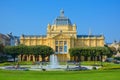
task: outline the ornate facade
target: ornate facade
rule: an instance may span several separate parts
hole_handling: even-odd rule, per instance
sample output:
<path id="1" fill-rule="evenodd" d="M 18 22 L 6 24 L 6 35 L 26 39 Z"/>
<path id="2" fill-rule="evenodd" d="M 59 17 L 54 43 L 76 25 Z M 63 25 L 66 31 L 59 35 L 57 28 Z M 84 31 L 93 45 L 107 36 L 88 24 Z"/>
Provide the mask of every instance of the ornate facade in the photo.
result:
<path id="1" fill-rule="evenodd" d="M 53 24 L 52 25 L 48 24 L 47 27 L 47 34 L 45 35 L 22 35 L 20 38 L 20 43 L 23 44 L 30 46 L 33 45 L 45 45 L 50 46 L 54 50 L 56 55 L 58 56 L 58 60 L 61 61 L 66 61 L 71 59 L 70 57 L 69 50 L 70 48 L 79 47 L 91 46 L 92 47 L 100 46 L 104 46 L 104 36 L 102 35 L 77 35 L 77 29 L 76 31 L 77 27 L 76 24 L 72 24 L 69 18 L 68 18 L 64 16 L 64 12 L 62 9 L 60 12 L 60 16 L 59 16 L 55 19 Z M 31 56 L 26 58 L 28 59 L 26 60 L 30 60 Z M 33 58 L 32 60 L 34 60 L 33 55 L 32 59 Z"/>

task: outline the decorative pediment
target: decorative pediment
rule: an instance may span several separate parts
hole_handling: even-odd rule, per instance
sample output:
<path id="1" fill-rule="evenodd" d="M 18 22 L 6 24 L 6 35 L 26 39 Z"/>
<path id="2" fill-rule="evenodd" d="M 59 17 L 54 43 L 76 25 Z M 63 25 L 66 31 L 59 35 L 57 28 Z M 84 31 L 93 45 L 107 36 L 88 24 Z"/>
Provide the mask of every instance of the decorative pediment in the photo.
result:
<path id="1" fill-rule="evenodd" d="M 51 38 L 57 39 L 60 39 L 71 38 L 71 36 L 60 33 L 60 34 L 57 35 Z"/>

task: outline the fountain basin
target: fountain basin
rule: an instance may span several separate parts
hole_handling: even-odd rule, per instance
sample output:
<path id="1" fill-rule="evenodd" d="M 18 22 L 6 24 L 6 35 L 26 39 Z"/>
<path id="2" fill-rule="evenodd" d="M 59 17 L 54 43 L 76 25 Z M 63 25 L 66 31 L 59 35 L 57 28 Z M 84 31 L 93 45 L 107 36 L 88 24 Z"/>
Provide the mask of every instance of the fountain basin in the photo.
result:
<path id="1" fill-rule="evenodd" d="M 8 66 L 3 69 L 10 70 L 22 70 L 26 71 L 29 70 L 29 69 L 25 67 L 21 67 L 17 68 L 13 66 Z"/>

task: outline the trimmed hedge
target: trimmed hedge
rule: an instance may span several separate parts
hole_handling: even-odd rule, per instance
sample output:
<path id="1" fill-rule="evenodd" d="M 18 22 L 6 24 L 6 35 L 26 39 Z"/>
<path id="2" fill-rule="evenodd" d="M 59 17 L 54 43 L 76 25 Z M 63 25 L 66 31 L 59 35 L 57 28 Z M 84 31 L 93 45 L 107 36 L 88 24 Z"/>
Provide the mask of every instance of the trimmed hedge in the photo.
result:
<path id="1" fill-rule="evenodd" d="M 98 69 L 100 70 L 111 70 L 120 69 L 120 66 L 113 66 L 111 67 L 104 67 Z"/>

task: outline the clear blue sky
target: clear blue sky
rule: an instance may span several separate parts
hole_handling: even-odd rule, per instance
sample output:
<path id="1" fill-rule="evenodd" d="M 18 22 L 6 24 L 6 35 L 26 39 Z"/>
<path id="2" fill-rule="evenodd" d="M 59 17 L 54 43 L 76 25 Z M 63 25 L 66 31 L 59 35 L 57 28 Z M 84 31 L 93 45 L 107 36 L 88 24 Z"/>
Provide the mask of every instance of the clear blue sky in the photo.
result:
<path id="1" fill-rule="evenodd" d="M 64 9 L 65 15 L 66 16 L 70 18 L 72 23 L 76 23 L 77 27 L 77 34 L 82 35 L 88 34 L 89 29 L 91 29 L 92 33 L 97 35 L 100 34 L 104 34 L 106 43 L 107 42 L 112 42 L 115 40 L 119 41 L 120 39 L 120 0 L 0 0 L 0 33 L 6 34 L 11 32 L 15 35 L 17 36 L 21 36 L 21 34 L 32 35 L 45 35 L 46 33 L 47 24 L 49 23 L 52 24 L 54 20 L 57 16 L 59 16 L 60 9 Z"/>

